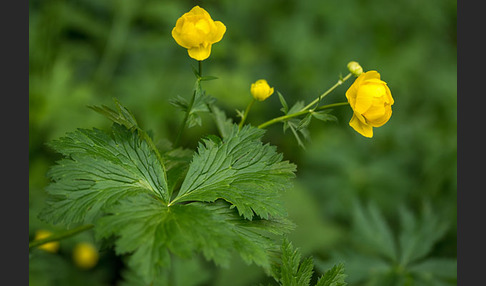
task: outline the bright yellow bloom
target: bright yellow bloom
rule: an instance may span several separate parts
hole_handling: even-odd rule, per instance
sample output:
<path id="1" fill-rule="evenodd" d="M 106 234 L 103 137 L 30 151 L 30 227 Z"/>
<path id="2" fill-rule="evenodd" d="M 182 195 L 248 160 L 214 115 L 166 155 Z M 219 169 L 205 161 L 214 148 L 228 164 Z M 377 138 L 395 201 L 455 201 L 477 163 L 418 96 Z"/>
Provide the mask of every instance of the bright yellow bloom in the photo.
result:
<path id="1" fill-rule="evenodd" d="M 56 253 L 58 250 L 60 246 L 60 245 L 59 241 L 52 241 L 54 242 L 49 242 L 41 245 L 37 248 L 53 253 Z M 45 230 L 40 230 L 36 231 L 35 235 L 34 240 L 40 240 L 51 236 L 53 234 L 49 231 Z"/>
<path id="2" fill-rule="evenodd" d="M 259 101 L 262 101 L 269 97 L 269 96 L 273 94 L 274 90 L 274 88 L 269 86 L 266 80 L 262 79 L 260 79 L 253 83 L 251 85 L 251 93 L 254 98 Z"/>
<path id="3" fill-rule="evenodd" d="M 93 267 L 97 264 L 99 256 L 97 249 L 90 243 L 85 242 L 81 242 L 81 243 L 76 244 L 73 250 L 73 260 L 76 265 L 81 268 L 85 269 L 89 269 Z"/>
<path id="4" fill-rule="evenodd" d="M 391 106 L 394 102 L 391 92 L 386 83 L 380 79 L 380 74 L 376 71 L 368 71 L 360 75 L 346 92 L 346 96 L 350 105 L 354 112 L 353 116 L 348 124 L 362 135 L 371 138 L 373 135 L 373 127 L 379 127 L 385 124 L 390 119 L 392 112 Z"/>
<path id="5" fill-rule="evenodd" d="M 187 49 L 190 57 L 199 61 L 207 59 L 211 52 L 211 45 L 221 40 L 226 30 L 226 26 L 220 21 L 213 21 L 208 12 L 199 6 L 195 6 L 188 12 L 182 15 L 177 21 L 175 26 L 172 31 L 172 36 L 179 45 Z"/>

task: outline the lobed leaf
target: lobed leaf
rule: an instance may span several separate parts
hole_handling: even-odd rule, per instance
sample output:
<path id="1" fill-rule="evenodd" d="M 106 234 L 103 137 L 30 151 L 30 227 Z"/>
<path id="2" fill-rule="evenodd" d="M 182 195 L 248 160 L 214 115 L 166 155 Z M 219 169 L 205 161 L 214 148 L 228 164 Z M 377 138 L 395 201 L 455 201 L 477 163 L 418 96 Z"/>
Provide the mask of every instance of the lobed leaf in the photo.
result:
<path id="1" fill-rule="evenodd" d="M 115 203 L 121 198 L 145 192 L 154 194 L 163 201 L 169 200 L 165 171 L 155 152 L 145 141 L 141 139 L 139 133 L 128 130 L 125 126 L 114 124 L 111 135 L 97 129 L 80 129 L 48 144 L 55 150 L 64 155 L 65 158 L 61 160 L 49 170 L 48 174 L 53 182 L 46 188 L 48 195 L 47 205 L 40 214 L 43 219 L 53 223 L 63 223 L 67 225 L 80 222 L 91 223 L 103 213 L 102 209 Z"/>
<path id="2" fill-rule="evenodd" d="M 227 201 L 237 208 L 239 213 L 246 218 L 251 220 L 255 214 L 265 219 L 271 216 L 283 216 L 285 212 L 280 199 L 280 192 L 290 187 L 290 179 L 294 176 L 295 166 L 287 161 L 282 161 L 282 155 L 277 153 L 275 147 L 268 145 L 263 145 L 259 139 L 263 136 L 264 130 L 246 126 L 240 131 L 235 123 L 230 134 L 219 143 L 207 139 L 199 145 L 197 153 L 195 154 L 184 181 L 177 196 L 171 203 L 194 201 L 212 202 L 220 198 Z"/>
<path id="3" fill-rule="evenodd" d="M 202 252 L 206 258 L 224 266 L 228 264 L 231 253 L 236 250 L 246 262 L 254 262 L 263 267 L 269 267 L 269 253 L 275 248 L 273 240 L 268 237 L 272 231 L 278 229 L 277 233 L 285 232 L 286 228 L 280 226 L 285 225 L 290 226 L 287 220 L 265 220 L 265 226 L 260 225 L 258 220 L 250 221 L 243 219 L 232 209 L 228 203 L 220 200 L 213 203 L 205 203 L 195 202 L 188 204 L 179 204 L 168 206 L 160 201 L 153 195 L 147 193 L 125 198 L 118 205 L 112 206 L 108 215 L 99 219 L 96 230 L 98 238 L 116 237 L 116 254 L 132 254 L 129 258 L 129 266 L 145 279 L 148 284 L 156 277 L 160 276 L 164 267 L 168 266 L 170 262 L 169 251 L 181 257 L 189 257 L 196 252 Z M 267 226 L 275 223 L 275 226 Z"/>

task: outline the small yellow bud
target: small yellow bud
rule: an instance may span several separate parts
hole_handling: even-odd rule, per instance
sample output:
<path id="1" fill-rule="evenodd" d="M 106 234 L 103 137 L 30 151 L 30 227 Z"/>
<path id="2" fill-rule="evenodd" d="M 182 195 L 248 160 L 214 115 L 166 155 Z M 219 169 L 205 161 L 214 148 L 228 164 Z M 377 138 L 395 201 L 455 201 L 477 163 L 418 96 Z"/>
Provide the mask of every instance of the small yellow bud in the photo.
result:
<path id="1" fill-rule="evenodd" d="M 53 253 L 56 253 L 58 250 L 60 246 L 60 243 L 57 241 L 52 241 L 54 242 L 49 242 L 41 245 L 37 248 Z M 35 235 L 34 240 L 40 240 L 51 236 L 53 234 L 49 231 L 45 230 L 40 230 L 36 231 Z"/>
<path id="2" fill-rule="evenodd" d="M 262 79 L 260 79 L 253 83 L 251 85 L 251 93 L 254 98 L 259 101 L 262 101 L 266 99 L 271 95 L 273 94 L 274 90 L 274 88 L 269 86 L 266 80 Z"/>
<path id="3" fill-rule="evenodd" d="M 355 61 L 350 61 L 347 66 L 349 71 L 355 76 L 357 77 L 364 72 L 362 68 L 359 64 L 359 63 Z"/>
<path id="4" fill-rule="evenodd" d="M 81 242 L 81 243 L 76 244 L 73 250 L 73 260 L 75 264 L 79 267 L 84 269 L 88 269 L 92 268 L 97 264 L 99 257 L 99 255 L 97 249 L 90 243 L 85 242 Z"/>

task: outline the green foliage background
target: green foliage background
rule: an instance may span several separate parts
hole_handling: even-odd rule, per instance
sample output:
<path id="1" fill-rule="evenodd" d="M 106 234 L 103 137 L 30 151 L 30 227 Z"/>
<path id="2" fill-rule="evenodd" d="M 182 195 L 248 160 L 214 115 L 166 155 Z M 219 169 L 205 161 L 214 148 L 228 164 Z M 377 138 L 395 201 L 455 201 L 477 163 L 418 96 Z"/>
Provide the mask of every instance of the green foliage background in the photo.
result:
<path id="1" fill-rule="evenodd" d="M 203 74 L 217 76 L 217 80 L 202 83 L 206 92 L 216 98 L 228 115 L 236 119 L 235 109 L 243 110 L 250 99 L 249 85 L 257 79 L 264 78 L 292 104 L 299 100 L 309 102 L 336 82 L 340 74 L 347 75 L 346 64 L 352 60 L 358 61 L 365 70 L 377 70 L 388 84 L 395 100 L 392 117 L 386 125 L 375 130 L 374 139 L 364 138 L 348 126 L 353 111 L 346 107 L 334 109 L 338 123 L 313 121 L 310 126 L 311 139 L 305 150 L 299 147 L 290 132 L 283 134 L 281 125 L 269 126 L 264 140 L 278 146 L 284 157 L 298 166 L 295 189 L 287 193 L 288 213 L 298 227 L 288 237 L 307 256 L 313 255 L 318 271 L 324 272 L 331 263 L 344 262 L 348 285 L 404 285 L 412 282 L 421 285 L 413 274 L 413 264 L 401 269 L 399 260 L 386 259 L 382 268 L 386 282 L 366 267 L 371 259 L 382 256 L 373 252 L 369 241 L 357 239 L 365 230 L 378 225 L 370 220 L 359 223 L 361 208 L 379 213 L 387 227 L 376 228 L 391 234 L 389 240 L 398 241 L 406 233 L 409 238 L 420 237 L 432 244 L 421 259 L 454 260 L 457 256 L 457 175 L 457 83 L 456 0 L 409 1 L 292 0 L 202 1 L 113 0 L 109 1 L 82 0 L 31 0 L 29 4 L 29 225 L 31 239 L 38 228 L 58 230 L 38 220 L 37 215 L 44 204 L 47 169 L 60 157 L 44 144 L 77 128 L 109 128 L 109 122 L 85 106 L 110 104 L 115 96 L 133 112 L 142 127 L 153 132 L 156 141 L 173 140 L 183 115 L 168 102 L 178 95 L 189 99 L 194 80 L 191 65 L 197 65 L 169 35 L 176 19 L 198 4 L 228 27 L 223 40 L 213 46 L 211 57 L 204 62 Z M 123 276 L 123 260 L 104 250 L 98 265 L 88 272 L 77 269 L 71 264 L 70 253 L 75 240 L 92 240 L 90 233 L 61 242 L 61 251 L 55 255 L 38 253 L 29 259 L 30 285 L 112 285 Z M 218 269 L 203 260 L 177 262 L 174 279 L 180 285 L 246 285 L 269 282 L 259 267 L 246 265 L 237 256 L 228 269 Z M 454 266 L 423 265 L 425 285 L 449 285 L 455 283 Z M 281 114 L 277 95 L 254 106 L 246 122 L 258 124 Z M 184 134 L 183 145 L 193 148 L 202 136 L 217 133 L 216 128 L 210 119 L 203 117 L 203 127 L 192 128 Z M 351 79 L 327 97 L 325 103 L 341 102 Z M 421 229 L 439 227 L 435 221 L 445 222 L 440 237 L 427 236 Z M 419 227 L 406 227 L 403 213 L 412 213 Z M 453 269 L 439 275 L 435 268 Z M 433 218 L 420 220 L 429 211 Z M 187 281 L 187 277 L 198 277 L 198 281 Z"/>

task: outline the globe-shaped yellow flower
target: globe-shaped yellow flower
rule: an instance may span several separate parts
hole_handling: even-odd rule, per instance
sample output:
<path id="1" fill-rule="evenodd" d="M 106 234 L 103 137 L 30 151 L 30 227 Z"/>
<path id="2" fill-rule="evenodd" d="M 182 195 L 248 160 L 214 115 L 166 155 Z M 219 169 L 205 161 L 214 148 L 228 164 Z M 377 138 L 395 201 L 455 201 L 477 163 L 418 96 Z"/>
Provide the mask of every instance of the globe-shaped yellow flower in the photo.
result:
<path id="1" fill-rule="evenodd" d="M 195 6 L 188 12 L 182 15 L 177 21 L 175 26 L 172 31 L 172 36 L 179 45 L 187 49 L 190 57 L 199 61 L 205 60 L 210 56 L 212 44 L 219 42 L 222 38 L 226 30 L 226 26 L 220 21 L 213 21 L 208 12 L 199 6 Z"/>
<path id="2" fill-rule="evenodd" d="M 274 88 L 269 86 L 269 85 L 266 80 L 262 79 L 260 79 L 253 83 L 251 84 L 251 88 L 250 90 L 252 95 L 256 100 L 261 101 L 262 101 L 268 98 L 269 96 L 273 94 L 274 90 Z"/>
<path id="3" fill-rule="evenodd" d="M 60 246 L 60 245 L 59 241 L 53 241 L 41 245 L 37 248 L 53 253 L 56 253 L 58 250 Z M 36 231 L 35 235 L 34 240 L 40 240 L 51 236 L 53 234 L 49 231 L 45 230 L 40 230 Z"/>
<path id="4" fill-rule="evenodd" d="M 391 107 L 394 103 L 391 92 L 386 83 L 380 79 L 380 74 L 376 71 L 368 71 L 360 75 L 346 92 L 346 96 L 349 103 L 354 112 L 353 116 L 349 123 L 350 126 L 363 136 L 371 138 L 373 135 L 373 127 L 379 127 L 385 124 L 390 119 L 392 112 Z"/>
<path id="5" fill-rule="evenodd" d="M 75 264 L 79 267 L 83 269 L 89 269 L 94 267 L 98 263 L 99 255 L 97 249 L 90 243 L 82 242 L 75 245 L 73 249 L 72 257 Z"/>

